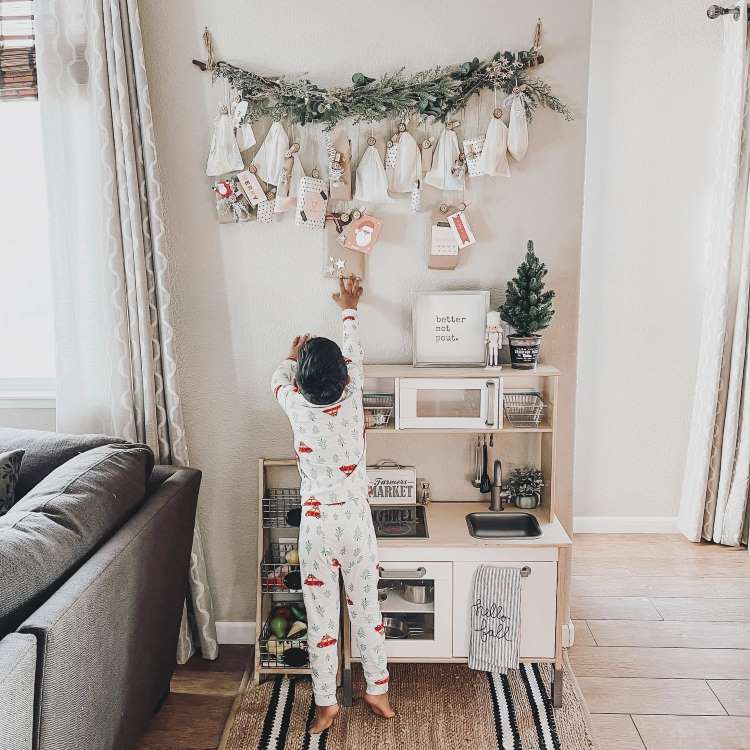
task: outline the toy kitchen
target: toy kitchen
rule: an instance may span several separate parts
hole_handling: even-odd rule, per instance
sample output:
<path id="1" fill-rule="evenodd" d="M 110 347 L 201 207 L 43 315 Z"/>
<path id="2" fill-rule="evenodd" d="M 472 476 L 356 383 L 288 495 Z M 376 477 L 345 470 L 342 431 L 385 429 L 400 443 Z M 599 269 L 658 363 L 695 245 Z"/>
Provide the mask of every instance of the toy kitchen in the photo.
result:
<path id="1" fill-rule="evenodd" d="M 469 612 L 474 571 L 483 564 L 521 570 L 519 660 L 554 664 L 552 694 L 555 707 L 562 701 L 563 650 L 573 639 L 567 616 L 571 541 L 556 515 L 556 466 L 558 369 L 545 363 L 517 369 L 508 365 L 486 367 L 483 362 L 460 364 L 419 349 L 417 305 L 415 301 L 415 352 L 413 364 L 366 364 L 364 397 L 370 503 L 380 554 L 379 594 L 389 662 L 466 662 L 469 652 Z M 295 458 L 260 459 L 258 548 L 261 552 L 257 593 L 257 634 L 255 680 L 278 673 L 309 673 L 296 538 L 300 507 Z M 351 636 L 345 605 L 341 607 L 340 672 L 345 705 L 351 705 L 351 665 L 360 659 L 356 642 Z M 476 331 L 485 346 L 484 315 L 490 304 L 485 296 L 481 330 Z M 445 316 L 429 314 L 431 321 Z"/>

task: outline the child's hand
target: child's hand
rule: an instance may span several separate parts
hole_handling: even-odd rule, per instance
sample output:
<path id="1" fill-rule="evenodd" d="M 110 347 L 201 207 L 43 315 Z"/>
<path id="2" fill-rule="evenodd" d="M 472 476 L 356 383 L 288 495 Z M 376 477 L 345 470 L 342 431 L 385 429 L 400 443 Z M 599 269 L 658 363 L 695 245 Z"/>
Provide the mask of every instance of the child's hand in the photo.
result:
<path id="1" fill-rule="evenodd" d="M 293 340 L 288 358 L 292 359 L 297 360 L 299 352 L 302 347 L 309 340 L 315 336 L 308 333 L 300 336 L 296 336 Z"/>
<path id="2" fill-rule="evenodd" d="M 346 279 L 341 277 L 339 280 L 339 291 L 331 296 L 336 303 L 342 310 L 351 309 L 357 309 L 358 303 L 363 291 L 359 278 L 354 277 Z"/>

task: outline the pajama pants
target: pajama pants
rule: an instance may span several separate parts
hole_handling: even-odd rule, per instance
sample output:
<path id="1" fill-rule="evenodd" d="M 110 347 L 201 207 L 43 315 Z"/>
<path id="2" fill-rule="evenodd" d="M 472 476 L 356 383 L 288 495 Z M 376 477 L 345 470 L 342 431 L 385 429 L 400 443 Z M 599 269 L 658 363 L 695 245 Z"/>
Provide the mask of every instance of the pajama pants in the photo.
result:
<path id="1" fill-rule="evenodd" d="M 353 635 L 357 639 L 368 694 L 381 694 L 388 691 L 388 676 L 382 620 L 378 599 L 379 562 L 376 541 L 369 504 L 365 499 L 334 505 L 322 505 L 312 498 L 303 502 L 299 541 L 299 550 L 303 593 L 308 622 L 308 645 L 315 701 L 318 706 L 336 705 L 337 644 L 339 637 L 339 571 L 342 575 Z"/>

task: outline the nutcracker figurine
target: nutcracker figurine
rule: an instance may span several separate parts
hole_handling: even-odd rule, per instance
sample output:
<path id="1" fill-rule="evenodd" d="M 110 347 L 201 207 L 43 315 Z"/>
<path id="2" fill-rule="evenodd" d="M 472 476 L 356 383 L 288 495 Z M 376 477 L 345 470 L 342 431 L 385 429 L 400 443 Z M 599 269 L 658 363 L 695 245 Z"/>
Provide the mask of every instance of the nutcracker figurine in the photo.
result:
<path id="1" fill-rule="evenodd" d="M 486 365 L 489 367 L 500 367 L 500 352 L 502 345 L 502 325 L 499 311 L 487 311 L 486 324 Z"/>

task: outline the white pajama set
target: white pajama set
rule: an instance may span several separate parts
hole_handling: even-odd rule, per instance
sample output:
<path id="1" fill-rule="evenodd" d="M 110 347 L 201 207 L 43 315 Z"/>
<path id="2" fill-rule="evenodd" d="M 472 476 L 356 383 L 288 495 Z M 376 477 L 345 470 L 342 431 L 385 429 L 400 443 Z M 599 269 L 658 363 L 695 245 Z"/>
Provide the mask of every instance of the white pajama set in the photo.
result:
<path id="1" fill-rule="evenodd" d="M 313 405 L 304 398 L 295 384 L 297 362 L 290 357 L 278 367 L 272 378 L 273 393 L 291 422 L 301 481 L 302 515 L 299 538 L 299 551 L 303 594 L 308 620 L 308 646 L 316 705 L 323 706 L 336 704 L 337 643 L 339 636 L 339 570 L 342 575 L 353 635 L 357 638 L 368 694 L 387 693 L 388 677 L 382 620 L 378 599 L 379 560 L 368 496 L 363 405 L 363 350 L 359 338 L 357 310 L 343 310 L 343 354 L 346 360 L 350 379 L 338 401 L 328 406 Z"/>

